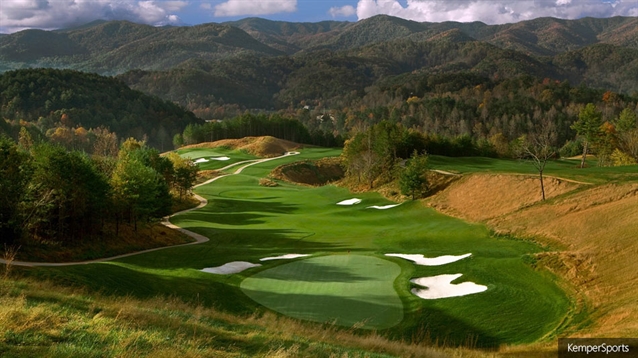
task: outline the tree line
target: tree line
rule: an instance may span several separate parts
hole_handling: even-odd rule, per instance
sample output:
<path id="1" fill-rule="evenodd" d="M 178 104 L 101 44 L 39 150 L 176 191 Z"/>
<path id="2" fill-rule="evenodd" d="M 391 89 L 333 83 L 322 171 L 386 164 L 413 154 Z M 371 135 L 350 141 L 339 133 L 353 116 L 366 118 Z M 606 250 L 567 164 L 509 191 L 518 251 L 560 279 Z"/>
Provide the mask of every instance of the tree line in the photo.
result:
<path id="1" fill-rule="evenodd" d="M 252 136 L 271 136 L 290 141 L 327 147 L 336 147 L 344 145 L 341 135 L 318 128 L 309 130 L 298 117 L 308 116 L 308 111 L 302 110 L 296 115 L 287 117 L 277 113 L 268 115 L 264 113 L 254 114 L 248 113 L 229 119 L 217 121 L 212 121 L 202 124 L 189 124 L 182 133 L 174 136 L 173 141 L 176 148 L 181 146 L 224 139 L 237 139 Z M 325 121 L 331 121 L 330 117 L 326 117 Z"/>
<path id="2" fill-rule="evenodd" d="M 632 109 L 626 108 L 620 112 L 618 116 L 608 121 L 603 121 L 604 115 L 592 102 L 580 109 L 576 120 L 569 125 L 576 133 L 578 146 L 569 144 L 560 149 L 556 124 L 551 116 L 542 116 L 536 121 L 530 123 L 528 132 L 510 141 L 500 135 L 488 139 L 476 140 L 469 136 L 448 137 L 429 134 L 405 127 L 400 123 L 385 120 L 357 131 L 345 142 L 342 158 L 343 164 L 346 169 L 346 178 L 351 182 L 372 189 L 377 185 L 398 180 L 403 193 L 415 198 L 426 193 L 428 188 L 427 180 L 423 175 L 427 167 L 427 154 L 435 154 L 449 156 L 477 156 L 500 157 L 528 160 L 533 164 L 539 174 L 542 199 L 545 199 L 543 172 L 548 161 L 556 159 L 561 155 L 561 149 L 569 156 L 582 153 L 581 168 L 585 166 L 585 159 L 589 153 L 595 153 L 599 166 L 618 165 L 634 165 L 638 163 L 638 117 Z"/>
<path id="3" fill-rule="evenodd" d="M 185 195 L 194 183 L 198 167 L 189 160 L 180 158 L 177 154 L 161 157 L 158 151 L 131 137 L 117 147 L 117 137 L 112 133 L 105 133 L 95 144 L 95 154 L 90 155 L 78 150 L 68 150 L 58 145 L 47 142 L 37 142 L 30 138 L 28 131 L 22 130 L 18 143 L 6 136 L 0 136 L 0 240 L 5 244 L 18 244 L 22 242 L 54 242 L 69 245 L 79 241 L 95 238 L 106 238 L 119 235 L 121 225 L 132 225 L 136 231 L 137 226 L 169 214 L 173 203 Z"/>

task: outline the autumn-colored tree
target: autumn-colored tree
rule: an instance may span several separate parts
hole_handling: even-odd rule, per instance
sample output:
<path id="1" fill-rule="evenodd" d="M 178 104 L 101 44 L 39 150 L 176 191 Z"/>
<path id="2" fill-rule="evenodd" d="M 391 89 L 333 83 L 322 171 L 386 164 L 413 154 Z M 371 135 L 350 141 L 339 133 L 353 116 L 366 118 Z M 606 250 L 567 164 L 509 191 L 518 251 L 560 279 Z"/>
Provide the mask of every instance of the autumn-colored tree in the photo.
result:
<path id="1" fill-rule="evenodd" d="M 198 169 L 197 165 L 189 158 L 181 158 L 176 152 L 170 152 L 167 157 L 173 163 L 174 173 L 173 186 L 177 191 L 180 197 L 183 198 L 192 188 L 197 177 Z"/>
<path id="2" fill-rule="evenodd" d="M 601 126 L 599 135 L 595 139 L 595 143 L 599 166 L 607 166 L 612 164 L 611 155 L 618 146 L 617 141 L 617 135 L 615 127 L 612 123 L 604 122 Z"/>
<path id="3" fill-rule="evenodd" d="M 94 137 L 93 149 L 93 153 L 95 156 L 108 157 L 116 157 L 118 153 L 118 149 L 117 136 L 114 132 L 110 132 L 106 127 L 102 126 L 97 128 L 91 129 L 90 131 Z"/>
<path id="4" fill-rule="evenodd" d="M 33 138 L 32 137 L 28 130 L 24 125 L 20 130 L 18 138 L 18 145 L 24 150 L 29 150 L 34 144 Z"/>

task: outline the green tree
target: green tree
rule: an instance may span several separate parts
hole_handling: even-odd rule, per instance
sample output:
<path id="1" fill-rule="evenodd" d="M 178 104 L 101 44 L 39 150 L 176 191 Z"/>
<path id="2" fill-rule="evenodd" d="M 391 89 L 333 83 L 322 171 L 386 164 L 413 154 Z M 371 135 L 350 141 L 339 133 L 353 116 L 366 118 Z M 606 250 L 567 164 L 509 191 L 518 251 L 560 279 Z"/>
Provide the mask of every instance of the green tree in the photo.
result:
<path id="1" fill-rule="evenodd" d="M 123 218 L 133 223 L 136 231 L 138 221 L 142 221 L 154 217 L 160 217 L 166 214 L 170 211 L 170 200 L 167 202 L 166 198 L 170 196 L 167 185 L 161 176 L 153 169 L 144 165 L 141 161 L 133 158 L 123 158 L 118 163 L 111 179 L 111 185 L 113 189 L 113 199 L 116 210 L 116 230 L 119 230 L 119 222 Z"/>
<path id="2" fill-rule="evenodd" d="M 594 143 L 598 136 L 600 135 L 602 122 L 602 113 L 598 111 L 595 105 L 589 102 L 580 112 L 578 116 L 579 119 L 570 127 L 577 132 L 577 134 L 583 138 L 583 154 L 580 167 L 584 169 L 587 154 L 589 150 L 589 146 Z"/>
<path id="3" fill-rule="evenodd" d="M 109 188 L 105 177 L 100 174 L 91 161 L 83 152 L 68 152 L 61 147 L 48 144 L 40 144 L 34 148 L 34 171 L 30 185 L 28 205 L 31 214 L 28 223 L 29 230 L 34 236 L 59 241 L 71 241 L 83 238 L 97 232 L 105 211 L 105 205 Z"/>
<path id="4" fill-rule="evenodd" d="M 425 176 L 428 166 L 427 164 L 428 158 L 427 154 L 418 155 L 418 152 L 414 151 L 411 158 L 407 161 L 406 166 L 402 171 L 399 177 L 399 183 L 402 194 L 410 196 L 413 200 L 424 195 L 427 191 L 429 187 L 429 184 Z"/>
<path id="5" fill-rule="evenodd" d="M 636 114 L 633 110 L 626 108 L 620 114 L 615 124 L 616 124 L 618 146 L 621 151 L 635 160 L 638 161 L 638 120 Z M 617 157 L 622 155 L 617 154 Z"/>
<path id="6" fill-rule="evenodd" d="M 121 219 L 126 219 L 134 224 L 136 231 L 138 222 L 161 217 L 170 213 L 172 202 L 167 181 L 164 176 L 173 176 L 173 166 L 170 160 L 160 156 L 157 150 L 145 146 L 143 142 L 130 138 L 121 145 L 117 163 L 111 177 L 110 182 L 113 192 L 112 200 L 115 211 L 116 231 L 119 231 L 119 224 Z"/>
<path id="7" fill-rule="evenodd" d="M 177 149 L 183 146 L 184 145 L 184 141 L 182 135 L 178 133 L 173 137 L 173 144 L 175 149 Z"/>
<path id="8" fill-rule="evenodd" d="M 25 198 L 30 175 L 30 156 L 26 153 L 19 151 L 17 145 L 10 139 L 3 135 L 0 138 L 0 243 L 7 244 L 12 244 L 20 238 L 22 230 L 23 212 L 22 204 Z"/>

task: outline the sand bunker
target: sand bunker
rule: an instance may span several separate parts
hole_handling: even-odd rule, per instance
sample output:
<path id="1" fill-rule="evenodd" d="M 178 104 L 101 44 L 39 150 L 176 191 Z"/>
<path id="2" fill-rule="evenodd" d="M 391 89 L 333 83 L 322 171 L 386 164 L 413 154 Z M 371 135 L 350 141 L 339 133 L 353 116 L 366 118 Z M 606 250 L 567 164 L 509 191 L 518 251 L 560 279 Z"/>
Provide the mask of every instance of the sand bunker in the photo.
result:
<path id="1" fill-rule="evenodd" d="M 479 285 L 472 282 L 465 282 L 458 284 L 451 284 L 452 281 L 462 276 L 462 274 L 446 274 L 430 277 L 425 277 L 413 279 L 410 281 L 420 286 L 427 287 L 426 289 L 413 288 L 410 292 L 423 299 L 437 299 L 442 298 L 463 296 L 482 292 L 487 290 L 487 286 Z"/>
<path id="2" fill-rule="evenodd" d="M 241 272 L 249 268 L 261 266 L 260 264 L 254 264 L 249 262 L 241 261 L 233 261 L 235 262 L 230 262 L 221 266 L 201 269 L 201 271 L 214 274 L 231 274 Z"/>
<path id="3" fill-rule="evenodd" d="M 391 205 L 379 206 L 370 206 L 366 208 L 369 208 L 381 210 L 384 210 L 392 208 L 401 205 L 399 204 L 389 204 Z"/>
<path id="4" fill-rule="evenodd" d="M 311 255 L 305 254 L 285 254 L 285 255 L 270 257 L 266 257 L 259 260 L 261 261 L 265 261 L 283 259 L 294 259 L 294 258 L 310 256 Z"/>
<path id="5" fill-rule="evenodd" d="M 350 199 L 342 201 L 337 203 L 337 205 L 352 205 L 361 203 L 362 200 L 357 198 L 352 198 L 354 199 Z"/>
<path id="6" fill-rule="evenodd" d="M 226 156 L 221 156 L 223 157 L 211 157 L 210 160 L 225 161 L 230 160 L 230 158 Z"/>
<path id="7" fill-rule="evenodd" d="M 471 256 L 471 252 L 467 254 L 455 256 L 453 255 L 446 255 L 433 258 L 427 258 L 420 254 L 385 254 L 385 256 L 399 257 L 408 260 L 413 261 L 416 265 L 431 266 L 437 266 L 446 264 L 454 262 L 465 258 Z"/>
<path id="8" fill-rule="evenodd" d="M 207 162 L 210 160 L 204 158 L 200 158 L 194 161 L 195 164 Z"/>

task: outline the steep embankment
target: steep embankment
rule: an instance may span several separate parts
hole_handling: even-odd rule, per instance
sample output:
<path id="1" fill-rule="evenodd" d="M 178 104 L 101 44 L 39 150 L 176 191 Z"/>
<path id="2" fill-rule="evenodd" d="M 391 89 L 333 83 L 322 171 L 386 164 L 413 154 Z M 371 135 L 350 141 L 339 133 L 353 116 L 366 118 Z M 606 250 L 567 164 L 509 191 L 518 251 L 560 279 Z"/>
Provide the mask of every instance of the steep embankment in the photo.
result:
<path id="1" fill-rule="evenodd" d="M 239 139 L 226 139 L 213 142 L 208 142 L 184 146 L 179 149 L 200 148 L 205 148 L 226 147 L 237 150 L 242 150 L 259 157 L 269 158 L 279 156 L 287 152 L 302 148 L 303 145 L 293 142 L 276 138 L 271 136 L 263 136 L 259 137 L 247 137 Z"/>
<path id="2" fill-rule="evenodd" d="M 521 175 L 509 175 L 503 174 L 497 175 L 475 174 L 461 179 L 436 195 L 429 201 L 430 205 L 445 213 L 472 221 L 482 221 L 501 216 L 532 205 L 540 201 L 541 195 L 538 179 L 533 177 Z M 553 178 L 545 178 L 545 193 L 547 200 L 578 188 L 577 184 Z"/>
<path id="3" fill-rule="evenodd" d="M 533 238 L 543 244 L 551 244 L 562 247 L 562 251 L 538 254 L 538 262 L 571 282 L 577 292 L 579 308 L 589 310 L 591 324 L 574 326 L 574 334 L 584 336 L 630 337 L 638 335 L 638 259 L 638 184 L 607 184 L 600 186 L 579 185 L 556 179 L 547 180 L 546 187 L 548 200 L 544 202 L 539 201 L 538 181 L 528 177 L 504 175 L 472 175 L 455 183 L 429 200 L 430 205 L 446 213 L 475 221 L 482 221 L 498 232 Z"/>

